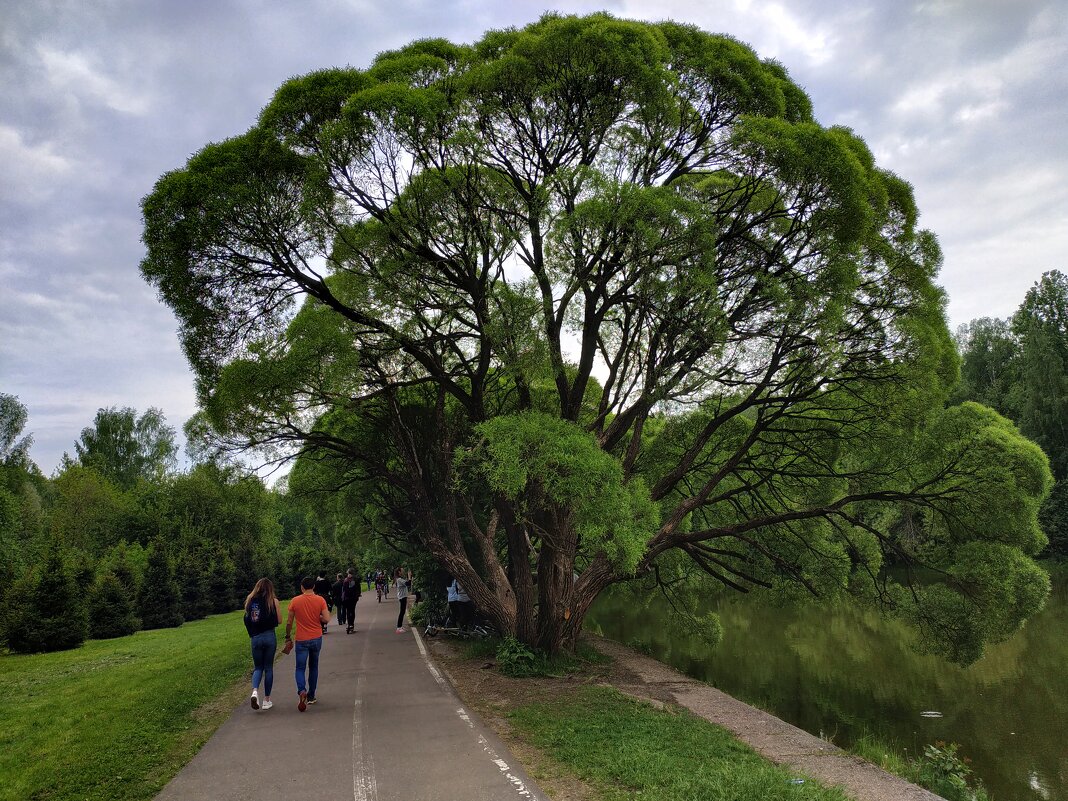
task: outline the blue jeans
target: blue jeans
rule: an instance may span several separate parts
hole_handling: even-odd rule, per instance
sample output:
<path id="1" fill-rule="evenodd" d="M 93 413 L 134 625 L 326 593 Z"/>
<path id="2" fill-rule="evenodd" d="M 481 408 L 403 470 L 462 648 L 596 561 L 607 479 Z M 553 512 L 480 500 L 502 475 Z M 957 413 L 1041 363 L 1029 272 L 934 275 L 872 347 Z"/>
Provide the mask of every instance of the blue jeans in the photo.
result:
<path id="1" fill-rule="evenodd" d="M 303 692 L 307 689 L 309 697 L 314 698 L 317 684 L 319 657 L 322 645 L 322 637 L 313 639 L 297 641 L 295 650 L 296 658 L 295 676 L 298 693 Z M 305 683 L 305 671 L 307 667 L 307 687 Z"/>
<path id="2" fill-rule="evenodd" d="M 251 638 L 251 647 L 254 666 L 252 677 L 252 688 L 256 690 L 263 679 L 265 697 L 270 697 L 273 684 L 273 663 L 277 646 L 276 632 L 272 629 L 256 635 Z"/>

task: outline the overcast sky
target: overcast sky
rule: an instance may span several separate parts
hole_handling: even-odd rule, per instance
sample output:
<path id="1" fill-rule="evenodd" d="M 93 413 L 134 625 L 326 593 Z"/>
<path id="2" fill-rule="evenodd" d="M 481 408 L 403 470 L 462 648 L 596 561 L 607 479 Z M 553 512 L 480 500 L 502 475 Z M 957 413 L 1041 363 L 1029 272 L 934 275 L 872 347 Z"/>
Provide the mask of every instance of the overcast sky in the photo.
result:
<path id="1" fill-rule="evenodd" d="M 783 0 L 619 0 L 599 3 L 474 0 L 273 0 L 0 0 L 0 391 L 17 395 L 28 408 L 33 458 L 48 475 L 101 406 L 159 407 L 178 430 L 195 408 L 192 377 L 178 346 L 175 319 L 138 275 L 141 256 L 139 202 L 162 173 L 178 166 L 207 143 L 244 132 L 284 79 L 328 66 L 367 66 L 376 53 L 431 35 L 469 43 L 490 28 L 524 25 L 548 9 L 579 13 L 603 9 L 625 18 L 673 19 L 734 36 L 783 63 L 810 95 L 820 123 L 849 125 L 870 144 L 879 162 L 914 184 L 924 226 L 936 232 L 946 255 L 941 281 L 950 295 L 950 324 L 1011 313 L 1043 270 L 1068 269 L 1068 8 L 1067 0 Z"/>

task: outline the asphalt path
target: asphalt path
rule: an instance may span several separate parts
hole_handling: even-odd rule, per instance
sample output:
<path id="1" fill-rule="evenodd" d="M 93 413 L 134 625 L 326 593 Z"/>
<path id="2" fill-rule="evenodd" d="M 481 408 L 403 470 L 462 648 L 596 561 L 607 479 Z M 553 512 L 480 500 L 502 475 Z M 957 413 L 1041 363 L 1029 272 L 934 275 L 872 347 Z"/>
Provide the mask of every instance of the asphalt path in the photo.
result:
<path id="1" fill-rule="evenodd" d="M 374 593 L 365 592 L 357 606 L 357 631 L 351 635 L 332 621 L 322 647 L 316 704 L 298 712 L 292 653 L 275 662 L 272 710 L 253 710 L 247 699 L 157 797 L 158 801 L 293 801 L 311 798 L 363 801 L 543 801 L 545 797 L 508 752 L 506 746 L 461 703 L 451 686 L 428 656 L 419 635 L 405 624 L 405 633 L 395 632 L 398 603 L 394 596 L 377 603 Z"/>

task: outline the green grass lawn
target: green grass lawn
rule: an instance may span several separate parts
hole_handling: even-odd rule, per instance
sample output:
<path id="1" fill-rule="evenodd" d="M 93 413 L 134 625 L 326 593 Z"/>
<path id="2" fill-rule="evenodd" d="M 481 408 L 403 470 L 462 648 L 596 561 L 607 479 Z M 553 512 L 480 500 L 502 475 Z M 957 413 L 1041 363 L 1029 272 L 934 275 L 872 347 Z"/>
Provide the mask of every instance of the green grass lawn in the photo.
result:
<path id="1" fill-rule="evenodd" d="M 644 798 L 667 801 L 847 801 L 848 797 L 838 789 L 828 789 L 809 779 L 796 783 L 800 777 L 765 760 L 721 728 L 684 711 L 659 710 L 607 688 L 586 688 L 567 700 L 521 707 L 508 715 L 520 734 L 597 789 L 605 801 Z"/>
<path id="2" fill-rule="evenodd" d="M 251 672 L 251 654 L 240 611 L 182 625 L 179 629 L 145 631 L 119 639 L 88 641 L 79 649 L 48 654 L 0 656 L 0 801 L 58 801 L 92 799 L 151 799 L 226 719 L 248 688 L 237 683 Z"/>

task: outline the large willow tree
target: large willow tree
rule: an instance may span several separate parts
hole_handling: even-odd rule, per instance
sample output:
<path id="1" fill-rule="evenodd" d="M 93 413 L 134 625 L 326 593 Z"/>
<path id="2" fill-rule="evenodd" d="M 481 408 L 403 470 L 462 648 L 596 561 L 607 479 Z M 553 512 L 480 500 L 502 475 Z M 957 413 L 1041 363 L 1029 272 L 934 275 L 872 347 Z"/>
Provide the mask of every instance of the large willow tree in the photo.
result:
<path id="1" fill-rule="evenodd" d="M 864 142 L 848 130 L 816 124 L 808 98 L 780 66 L 732 39 L 674 23 L 642 24 L 600 14 L 582 18 L 549 15 L 521 30 L 491 31 L 473 46 L 428 39 L 379 56 L 369 69 L 328 69 L 286 82 L 248 133 L 200 150 L 184 168 L 164 175 L 144 202 L 147 277 L 177 314 L 208 422 L 227 443 L 299 456 L 294 482 L 330 482 L 353 512 L 384 535 L 417 541 L 458 578 L 500 629 L 551 651 L 572 645 L 591 602 L 611 583 L 648 574 L 670 583 L 690 564 L 734 588 L 799 586 L 819 595 L 847 591 L 873 598 L 925 625 L 935 646 L 961 660 L 975 657 L 984 642 L 1006 636 L 1043 603 L 1049 582 L 1029 557 L 1044 544 L 1035 511 L 1050 482 L 1046 461 L 1007 421 L 978 404 L 944 408 L 958 368 L 935 278 L 941 256 L 933 235 L 919 229 L 910 186 L 876 165 Z M 890 552 L 940 568 L 942 579 L 926 587 L 896 587 L 879 569 Z"/>

